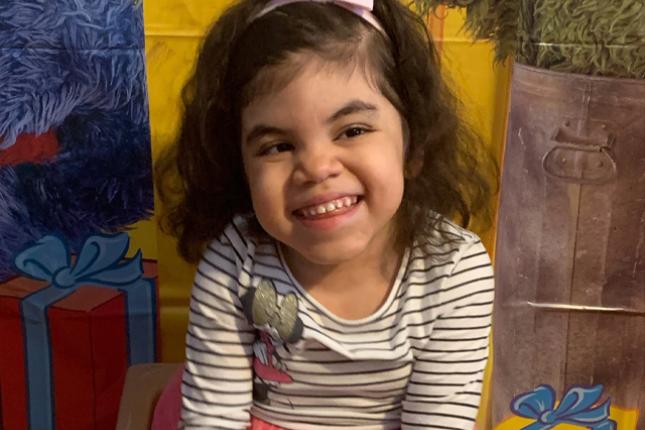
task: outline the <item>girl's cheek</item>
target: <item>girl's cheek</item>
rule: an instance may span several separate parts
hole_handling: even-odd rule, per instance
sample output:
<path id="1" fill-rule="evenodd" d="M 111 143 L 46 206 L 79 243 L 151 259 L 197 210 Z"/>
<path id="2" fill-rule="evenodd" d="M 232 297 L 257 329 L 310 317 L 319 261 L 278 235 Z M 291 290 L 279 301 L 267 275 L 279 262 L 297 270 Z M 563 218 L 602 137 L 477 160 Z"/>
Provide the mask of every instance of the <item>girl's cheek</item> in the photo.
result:
<path id="1" fill-rule="evenodd" d="M 279 169 L 271 168 L 265 168 L 256 171 L 251 182 L 249 184 L 254 202 L 261 203 L 266 206 L 272 202 L 277 202 L 281 199 L 281 195 L 285 187 L 285 180 L 284 175 Z"/>

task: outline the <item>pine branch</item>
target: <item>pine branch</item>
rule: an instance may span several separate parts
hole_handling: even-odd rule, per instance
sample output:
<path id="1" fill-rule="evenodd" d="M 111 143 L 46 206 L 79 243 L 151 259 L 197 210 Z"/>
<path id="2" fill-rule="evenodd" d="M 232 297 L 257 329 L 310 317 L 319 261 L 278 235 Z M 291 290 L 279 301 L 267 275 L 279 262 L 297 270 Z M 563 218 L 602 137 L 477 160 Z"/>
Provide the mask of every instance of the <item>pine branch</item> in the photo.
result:
<path id="1" fill-rule="evenodd" d="M 491 40 L 496 46 L 496 61 L 501 61 L 514 54 L 517 46 L 517 28 L 519 9 L 518 0 L 413 0 L 414 7 L 422 16 L 426 16 L 440 6 L 445 6 L 449 8 L 466 8 L 466 16 L 465 29 L 477 40 Z"/>

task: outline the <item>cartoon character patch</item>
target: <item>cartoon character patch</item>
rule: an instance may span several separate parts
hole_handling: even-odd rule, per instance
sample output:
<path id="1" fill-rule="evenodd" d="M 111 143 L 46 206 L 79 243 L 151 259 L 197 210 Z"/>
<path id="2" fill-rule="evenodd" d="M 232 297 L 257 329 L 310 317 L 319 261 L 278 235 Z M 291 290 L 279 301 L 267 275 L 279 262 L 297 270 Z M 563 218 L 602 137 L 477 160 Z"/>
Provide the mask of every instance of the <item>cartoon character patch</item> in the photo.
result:
<path id="1" fill-rule="evenodd" d="M 301 339 L 304 325 L 298 315 L 298 300 L 295 294 L 279 295 L 273 283 L 263 279 L 257 287 L 248 291 L 242 298 L 242 302 L 247 319 L 259 330 L 259 337 L 254 344 L 253 348 L 255 357 L 253 362 L 255 378 L 254 385 L 254 398 L 261 401 L 267 400 L 270 384 L 292 383 L 293 379 L 286 371 L 285 367 L 276 351 L 278 346 L 285 346 L 290 343 L 294 343 Z"/>

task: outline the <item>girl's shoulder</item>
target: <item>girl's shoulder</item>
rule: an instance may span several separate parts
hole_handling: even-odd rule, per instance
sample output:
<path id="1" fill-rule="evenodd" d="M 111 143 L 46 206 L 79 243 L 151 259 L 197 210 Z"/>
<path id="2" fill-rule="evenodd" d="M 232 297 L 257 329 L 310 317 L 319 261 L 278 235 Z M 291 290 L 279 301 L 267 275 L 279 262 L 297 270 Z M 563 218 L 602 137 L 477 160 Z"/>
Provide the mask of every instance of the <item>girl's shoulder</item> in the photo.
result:
<path id="1" fill-rule="evenodd" d="M 227 224 L 220 236 L 212 240 L 208 245 L 204 253 L 204 258 L 210 254 L 214 253 L 230 260 L 238 265 L 243 264 L 250 257 L 251 259 L 258 245 L 258 240 L 253 233 L 252 223 L 253 221 L 250 216 L 236 216 Z"/>
<path id="2" fill-rule="evenodd" d="M 416 238 L 412 251 L 412 262 L 417 264 L 422 264 L 429 267 L 438 267 L 440 266 L 449 271 L 464 258 L 476 253 L 482 253 L 484 258 L 488 258 L 488 254 L 479 236 L 475 233 L 459 225 L 445 217 L 437 214 L 436 222 L 431 233 L 421 237 Z"/>
<path id="3" fill-rule="evenodd" d="M 466 245 L 482 241 L 477 234 L 457 224 L 443 215 L 437 214 L 435 212 L 435 222 L 430 233 L 424 237 L 417 239 L 416 242 L 420 242 L 431 243 L 439 247 L 444 247 L 447 245 L 457 244 Z"/>
<path id="4" fill-rule="evenodd" d="M 237 216 L 226 225 L 220 235 L 209 243 L 204 250 L 200 261 L 196 269 L 196 279 L 203 283 L 214 281 L 217 285 L 226 287 L 240 295 L 259 282 L 258 271 L 266 270 L 273 267 L 270 262 L 278 260 L 274 244 L 257 233 L 257 229 L 252 224 L 255 220 L 249 216 Z"/>
<path id="5" fill-rule="evenodd" d="M 437 230 L 432 238 L 425 237 L 419 240 L 411 252 L 406 272 L 403 296 L 423 298 L 436 307 L 436 312 L 442 313 L 451 307 L 463 304 L 467 297 L 486 297 L 493 292 L 494 276 L 490 256 L 478 235 L 444 218 L 435 224 Z M 403 300 L 403 304 L 408 302 Z"/>
<path id="6" fill-rule="evenodd" d="M 471 242 L 480 240 L 477 234 L 471 231 L 466 228 L 459 225 L 446 217 L 442 215 L 438 215 L 438 221 L 436 227 L 438 233 L 443 233 L 460 239 L 466 242 Z"/>

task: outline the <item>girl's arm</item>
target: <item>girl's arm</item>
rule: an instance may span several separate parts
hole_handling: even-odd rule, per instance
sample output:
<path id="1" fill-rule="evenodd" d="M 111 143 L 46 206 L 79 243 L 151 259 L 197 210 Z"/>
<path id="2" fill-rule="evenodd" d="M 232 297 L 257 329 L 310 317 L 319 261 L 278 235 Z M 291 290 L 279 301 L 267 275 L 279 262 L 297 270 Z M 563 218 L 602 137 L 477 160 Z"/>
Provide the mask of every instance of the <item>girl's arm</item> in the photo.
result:
<path id="1" fill-rule="evenodd" d="M 424 429 L 467 430 L 474 428 L 483 384 L 483 374 L 487 359 L 493 300 L 493 275 L 489 257 L 481 241 L 477 240 L 464 247 L 441 293 L 439 313 L 432 330 L 431 336 L 424 349 L 417 356 L 403 405 L 402 430 Z"/>
<path id="2" fill-rule="evenodd" d="M 236 264 L 236 256 L 246 254 L 233 247 L 225 235 L 222 240 L 213 242 L 206 251 L 197 271 L 192 291 L 187 339 L 186 364 L 182 384 L 182 428 L 191 430 L 202 429 L 247 429 L 250 421 L 249 411 L 252 403 L 252 346 L 255 332 L 244 316 L 237 291 L 240 264 Z"/>

